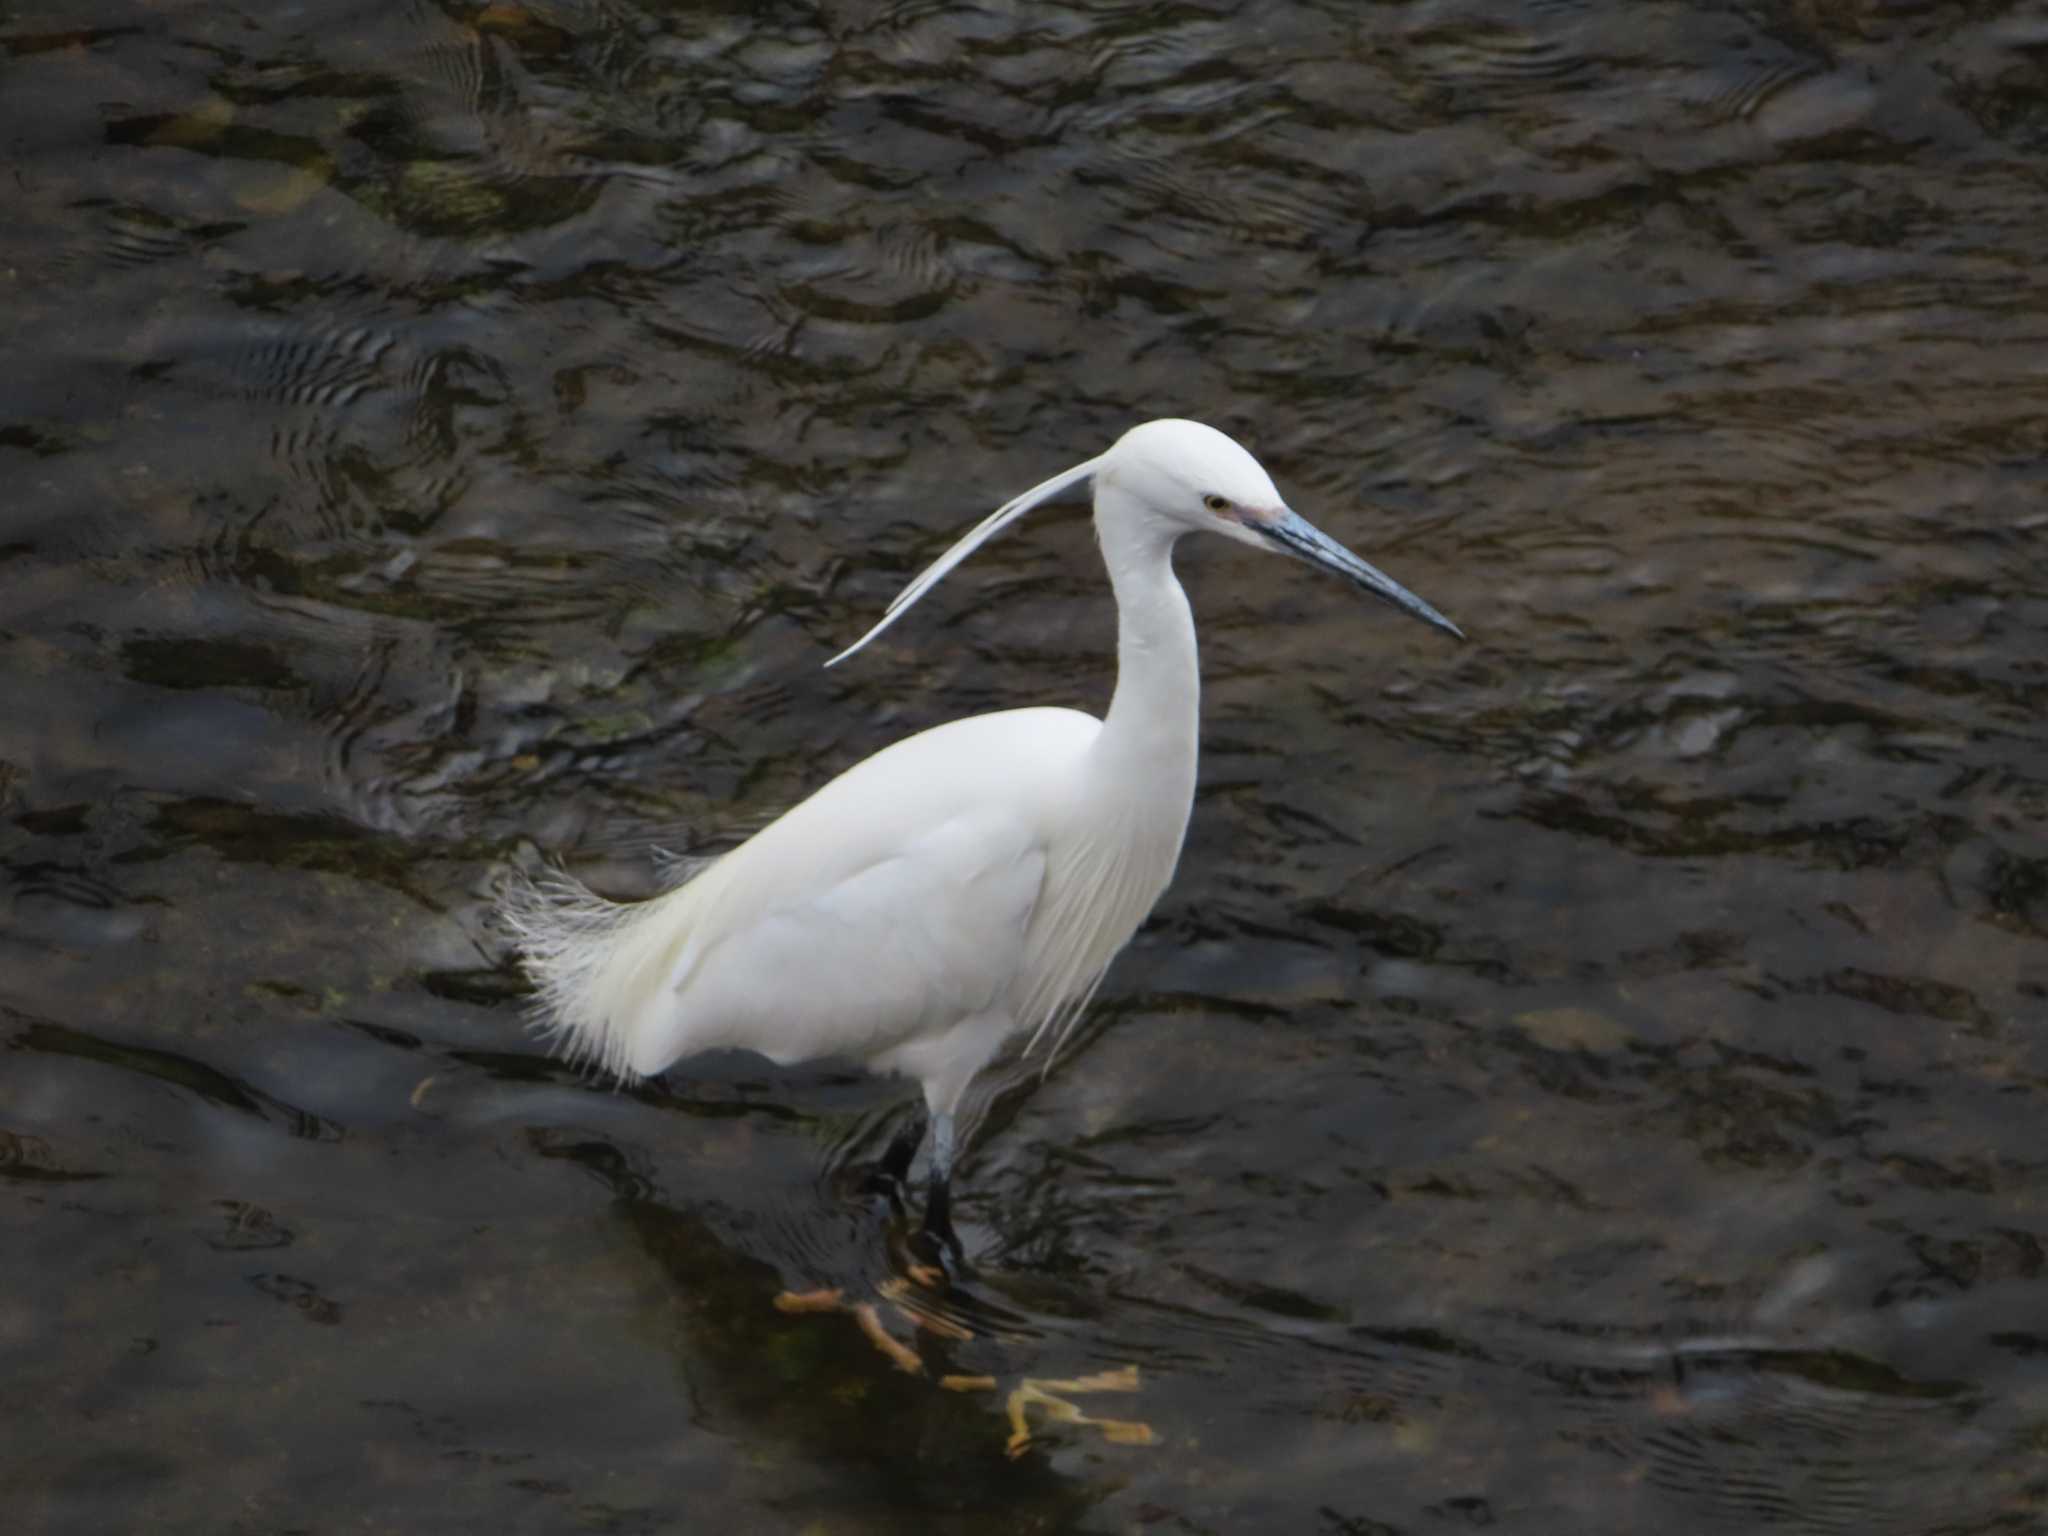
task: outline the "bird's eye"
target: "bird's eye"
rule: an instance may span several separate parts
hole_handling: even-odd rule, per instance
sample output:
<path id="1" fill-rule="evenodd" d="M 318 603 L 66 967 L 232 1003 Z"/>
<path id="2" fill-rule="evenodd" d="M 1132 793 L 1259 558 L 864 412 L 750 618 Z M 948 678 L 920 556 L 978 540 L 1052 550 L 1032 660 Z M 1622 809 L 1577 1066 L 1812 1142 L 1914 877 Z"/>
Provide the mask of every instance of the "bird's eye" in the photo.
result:
<path id="1" fill-rule="evenodd" d="M 1227 512 L 1230 508 L 1231 504 L 1228 499 L 1219 494 L 1211 493 L 1204 496 L 1203 503 L 1206 508 L 1213 513 L 1220 514 Z"/>

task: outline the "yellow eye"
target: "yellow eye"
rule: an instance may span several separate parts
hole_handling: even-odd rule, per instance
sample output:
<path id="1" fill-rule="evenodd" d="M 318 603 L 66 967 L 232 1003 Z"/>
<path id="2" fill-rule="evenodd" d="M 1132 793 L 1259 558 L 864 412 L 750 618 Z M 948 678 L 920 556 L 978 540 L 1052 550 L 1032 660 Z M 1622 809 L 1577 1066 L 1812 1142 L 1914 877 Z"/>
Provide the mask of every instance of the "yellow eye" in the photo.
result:
<path id="1" fill-rule="evenodd" d="M 1220 514 L 1229 511 L 1231 504 L 1228 499 L 1218 494 L 1211 493 L 1204 496 L 1203 503 L 1206 508 L 1213 513 Z"/>

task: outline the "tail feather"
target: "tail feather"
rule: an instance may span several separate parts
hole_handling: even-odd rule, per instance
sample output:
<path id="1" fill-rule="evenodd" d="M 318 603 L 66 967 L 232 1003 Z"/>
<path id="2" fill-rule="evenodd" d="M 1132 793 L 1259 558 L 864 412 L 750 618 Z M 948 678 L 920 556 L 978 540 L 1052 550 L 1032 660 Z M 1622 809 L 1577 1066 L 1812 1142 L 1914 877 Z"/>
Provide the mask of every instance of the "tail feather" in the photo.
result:
<path id="1" fill-rule="evenodd" d="M 667 958 L 682 936 L 661 920 L 670 904 L 664 897 L 629 904 L 607 900 L 562 871 L 549 870 L 536 877 L 517 871 L 501 890 L 497 905 L 499 921 L 513 935 L 524 969 L 536 987 L 528 1022 L 552 1051 L 570 1063 L 629 1084 L 663 1064 L 650 1065 L 640 1059 L 651 991 L 668 972 Z"/>

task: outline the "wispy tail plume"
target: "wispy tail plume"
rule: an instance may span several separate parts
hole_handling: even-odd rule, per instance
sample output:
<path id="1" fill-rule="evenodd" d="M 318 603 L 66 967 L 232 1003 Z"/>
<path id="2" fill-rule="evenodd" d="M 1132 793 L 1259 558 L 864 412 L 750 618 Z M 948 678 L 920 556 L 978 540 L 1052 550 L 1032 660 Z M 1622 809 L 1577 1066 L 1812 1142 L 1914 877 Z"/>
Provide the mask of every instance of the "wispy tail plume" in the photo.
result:
<path id="1" fill-rule="evenodd" d="M 497 896 L 497 919 L 516 941 L 523 967 L 537 988 L 529 1010 L 529 1025 L 551 1050 L 575 1066 L 589 1066 L 624 1083 L 635 1081 L 627 1028 L 608 1006 L 611 977 L 622 943 L 646 904 L 616 903 L 601 897 L 564 872 L 548 869 L 537 877 L 514 870 Z"/>

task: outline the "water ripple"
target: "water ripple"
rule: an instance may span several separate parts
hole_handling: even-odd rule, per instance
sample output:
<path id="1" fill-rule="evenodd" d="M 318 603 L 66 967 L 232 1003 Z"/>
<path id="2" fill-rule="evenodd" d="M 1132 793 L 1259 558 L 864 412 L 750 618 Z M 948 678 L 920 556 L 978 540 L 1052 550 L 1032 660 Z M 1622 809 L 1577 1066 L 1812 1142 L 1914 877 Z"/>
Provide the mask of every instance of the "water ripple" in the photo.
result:
<path id="1" fill-rule="evenodd" d="M 0 868 L 9 1071 L 0 1074 L 0 1187 L 38 1262 L 0 1303 L 0 1342 L 19 1356 L 28 1506 L 63 1526 L 190 1525 L 205 1498 L 254 1512 L 330 1504 L 339 1444 L 355 1502 L 394 1525 L 458 1493 L 483 1521 L 621 1526 L 782 1523 L 1419 1530 L 1448 1522 L 1917 1532 L 2038 1517 L 2039 1279 L 2043 857 L 2048 395 L 2039 239 L 2042 27 L 2018 7 L 1318 6 L 1062 4 L 1023 11 L 894 0 L 777 9 L 492 3 L 337 14 L 180 9 L 143 28 L 0 29 L 10 206 L 0 240 L 14 366 L 0 378 Z M 1288 564 L 1193 540 L 1180 560 L 1204 639 L 1206 758 L 1182 871 L 1065 1058 L 996 1073 L 964 1149 L 958 1208 L 975 1273 L 898 1311 L 911 1210 L 865 1190 L 866 1167 L 912 1107 L 899 1086 L 743 1057 L 615 1094 L 550 1064 L 519 1026 L 519 982 L 482 915 L 507 864 L 560 860 L 623 895 L 656 888 L 651 846 L 708 853 L 895 737 L 975 709 L 1107 700 L 1115 633 L 1095 548 L 1072 507 L 1027 518 L 853 667 L 818 666 L 975 517 L 1144 418 L 1209 418 L 1252 443 L 1295 505 L 1466 624 L 1455 648 Z M 1134 1366 L 1151 1451 L 1051 1424 L 1005 1459 L 1009 1387 Z M 794 1285 L 863 1294 L 927 1367 L 1002 1383 L 963 1398 L 884 1361 L 849 1317 L 775 1310 Z"/>

